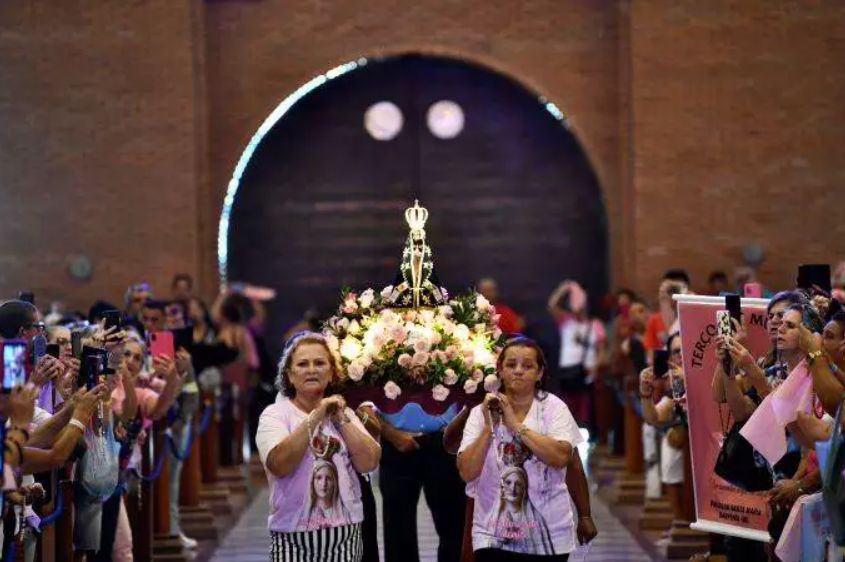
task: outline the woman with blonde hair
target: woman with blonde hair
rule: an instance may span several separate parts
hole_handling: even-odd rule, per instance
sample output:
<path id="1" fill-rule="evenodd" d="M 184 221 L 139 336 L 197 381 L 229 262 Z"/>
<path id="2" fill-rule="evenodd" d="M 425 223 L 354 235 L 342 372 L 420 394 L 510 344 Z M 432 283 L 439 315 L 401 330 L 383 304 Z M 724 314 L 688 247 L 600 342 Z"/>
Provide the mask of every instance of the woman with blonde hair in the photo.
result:
<path id="1" fill-rule="evenodd" d="M 303 332 L 292 337 L 287 344 L 279 364 L 277 387 L 280 391 L 275 403 L 265 408 L 260 418 L 256 438 L 259 454 L 270 485 L 270 512 L 268 524 L 271 535 L 271 561 L 318 561 L 359 562 L 363 554 L 361 526 L 364 517 L 361 490 L 356 473 L 370 472 L 378 466 L 381 449 L 340 395 L 332 393 L 341 372 L 338 358 L 333 355 L 324 337 L 314 332 Z M 320 510 L 320 517 L 311 517 L 314 507 Z M 336 493 L 338 502 L 331 503 Z"/>

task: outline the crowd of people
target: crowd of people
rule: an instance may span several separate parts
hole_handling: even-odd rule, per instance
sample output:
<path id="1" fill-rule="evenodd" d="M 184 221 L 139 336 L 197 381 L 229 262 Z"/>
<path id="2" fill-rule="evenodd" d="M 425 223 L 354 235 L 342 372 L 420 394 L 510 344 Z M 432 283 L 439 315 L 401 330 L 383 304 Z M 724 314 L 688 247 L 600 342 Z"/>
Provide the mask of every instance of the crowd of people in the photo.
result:
<path id="1" fill-rule="evenodd" d="M 264 342 L 264 292 L 245 286 L 229 287 L 210 307 L 194 294 L 190 276 L 175 275 L 168 298 L 156 298 L 147 283 L 130 286 L 121 307 L 98 301 L 86 315 L 53 309 L 43 315 L 29 294 L 0 304 L 0 324 L 4 361 L 0 412 L 6 419 L 4 436 L 3 559 L 22 547 L 25 560 L 34 560 L 41 523 L 37 510 L 55 494 L 57 480 L 72 481 L 73 545 L 76 560 L 133 560 L 133 512 L 141 502 L 138 485 L 154 424 L 165 427 L 175 450 L 185 450 L 196 433 L 203 395 L 212 395 L 227 421 L 220 428 L 220 464 L 244 463 L 244 437 L 252 437 L 270 487 L 271 560 L 378 561 L 379 557 L 373 475 L 376 471 L 383 503 L 384 557 L 389 561 L 417 559 L 417 505 L 422 492 L 432 513 L 440 561 L 566 560 L 577 544 L 587 544 L 599 533 L 592 519 L 587 481 L 577 445 L 608 436 L 615 451 L 625 446 L 624 405 L 632 406 L 642 421 L 642 456 L 649 475 L 648 496 L 667 495 L 676 519 L 689 520 L 691 507 L 684 495 L 689 444 L 676 294 L 691 293 L 690 278 L 684 270 L 669 270 L 660 283 L 654 308 L 630 290 L 619 290 L 600 315 L 590 315 L 588 294 L 574 281 L 563 281 L 547 298 L 554 331 L 545 331 L 501 301 L 495 279 L 483 279 L 477 287 L 499 311 L 500 329 L 510 335 L 495 364 L 502 387 L 488 390 L 477 405 L 451 409 L 438 417 L 421 412 L 387 417 L 371 402 L 347 407 L 341 365 L 314 321 L 288 332 L 280 361 L 272 361 Z M 768 352 L 757 358 L 748 350 L 743 322 L 734 324 L 734 337 L 716 337 L 717 366 L 712 379 L 712 399 L 729 410 L 735 433 L 798 364 L 804 361 L 812 374 L 817 415 L 801 415 L 788 427 L 789 453 L 774 466 L 760 465 L 772 508 L 771 535 L 777 539 L 792 504 L 822 487 L 815 443 L 830 436 L 845 387 L 845 316 L 839 302 L 845 291 L 837 276 L 833 291 L 795 289 L 772 294 L 767 308 Z M 179 515 L 180 455 L 174 455 L 168 469 L 170 532 L 188 550 L 198 543 L 182 532 Z M 775 560 L 773 549 L 759 542 L 727 537 L 722 544 L 729 560 Z M 713 274 L 707 283 L 712 292 L 729 290 L 726 276 Z"/>
<path id="2" fill-rule="evenodd" d="M 0 304 L 0 344 L 3 348 L 3 391 L 0 395 L 0 409 L 5 418 L 4 463 L 3 560 L 10 560 L 22 548 L 24 560 L 34 560 L 42 526 L 55 523 L 48 514 L 42 522 L 43 506 L 55 498 L 61 506 L 59 483 L 72 481 L 72 504 L 54 512 L 71 520 L 74 560 L 133 560 L 133 535 L 144 499 L 141 494 L 141 480 L 159 477 L 168 481 L 169 532 L 185 550 L 196 549 L 197 541 L 183 533 L 179 518 L 180 473 L 196 430 L 203 394 L 218 397 L 214 406 L 227 414 L 228 423 L 221 423 L 220 466 L 233 465 L 242 460 L 249 379 L 261 380 L 261 366 L 273 371 L 263 344 L 261 295 L 250 294 L 249 288 L 225 291 L 210 308 L 194 294 L 191 276 L 180 274 L 173 277 L 170 296 L 158 299 L 145 282 L 128 287 L 121 307 L 100 300 L 85 314 L 64 312 L 57 305 L 44 315 L 35 305 L 32 293 Z M 174 452 L 167 465 L 167 474 L 144 474 L 143 459 L 149 455 L 154 432 L 166 436 Z M 260 385 L 253 385 L 254 407 L 263 408 L 273 397 L 261 404 Z M 158 455 L 167 455 L 167 446 Z"/>

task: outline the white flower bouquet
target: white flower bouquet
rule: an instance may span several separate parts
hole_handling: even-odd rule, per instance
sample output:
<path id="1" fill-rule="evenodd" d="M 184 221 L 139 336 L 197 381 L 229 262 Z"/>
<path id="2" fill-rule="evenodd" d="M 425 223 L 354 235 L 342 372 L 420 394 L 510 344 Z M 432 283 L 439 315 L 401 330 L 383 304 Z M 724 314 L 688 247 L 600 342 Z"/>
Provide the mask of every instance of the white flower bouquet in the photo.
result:
<path id="1" fill-rule="evenodd" d="M 379 389 L 378 402 L 384 403 L 383 397 L 395 402 L 401 395 L 413 392 L 416 397 L 404 396 L 406 400 L 419 398 L 419 391 L 424 389 L 435 402 L 463 402 L 466 397 L 474 394 L 482 387 L 494 388 L 499 383 L 495 376 L 497 357 L 505 339 L 496 325 L 498 317 L 493 306 L 482 296 L 474 291 L 448 300 L 448 304 L 434 307 L 398 308 L 391 305 L 389 298 L 395 287 L 389 286 L 379 293 L 370 288 L 360 293 L 345 290 L 337 314 L 326 321 L 323 330 L 332 349 L 341 359 L 347 388 Z"/>

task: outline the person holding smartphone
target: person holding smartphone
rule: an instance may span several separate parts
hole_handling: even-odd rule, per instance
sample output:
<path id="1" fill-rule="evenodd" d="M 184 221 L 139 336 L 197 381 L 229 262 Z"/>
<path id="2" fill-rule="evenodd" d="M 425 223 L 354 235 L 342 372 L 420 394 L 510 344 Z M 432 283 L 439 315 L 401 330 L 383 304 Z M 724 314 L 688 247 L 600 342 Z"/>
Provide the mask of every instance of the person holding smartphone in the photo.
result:
<path id="1" fill-rule="evenodd" d="M 679 520 L 685 519 L 684 507 L 682 499 L 684 476 L 684 449 L 687 445 L 687 432 L 685 419 L 683 415 L 682 402 L 685 398 L 683 387 L 684 376 L 681 354 L 681 339 L 679 333 L 670 335 L 665 349 L 654 351 L 654 366 L 644 369 L 640 375 L 640 396 L 644 421 L 648 424 L 662 429 L 660 452 L 660 478 L 666 489 L 675 518 Z"/>

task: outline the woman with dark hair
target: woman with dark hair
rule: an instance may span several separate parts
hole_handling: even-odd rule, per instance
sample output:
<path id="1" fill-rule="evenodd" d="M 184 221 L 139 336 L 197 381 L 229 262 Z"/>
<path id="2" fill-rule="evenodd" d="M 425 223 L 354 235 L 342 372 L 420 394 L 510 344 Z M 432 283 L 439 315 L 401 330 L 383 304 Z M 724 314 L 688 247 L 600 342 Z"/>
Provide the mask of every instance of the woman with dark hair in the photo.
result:
<path id="1" fill-rule="evenodd" d="M 589 495 L 585 484 L 567 477 L 567 467 L 580 461 L 575 447 L 584 440 L 573 417 L 562 400 L 539 389 L 546 368 L 546 361 L 541 349 L 533 340 L 521 337 L 510 340 L 504 347 L 498 359 L 498 370 L 503 383 L 502 392 L 488 393 L 482 404 L 473 408 L 467 421 L 457 460 L 460 475 L 467 483 L 467 495 L 475 499 L 472 536 L 476 562 L 520 560 L 566 560 L 576 545 L 576 535 L 583 543 L 593 539 L 596 533 L 590 514 Z M 579 514 L 577 529 L 570 506 L 572 498 Z"/>
<path id="2" fill-rule="evenodd" d="M 220 462 L 222 466 L 231 466 L 242 463 L 243 442 L 246 423 L 245 418 L 248 408 L 249 374 L 259 367 L 259 359 L 254 340 L 246 325 L 254 311 L 248 298 L 238 293 L 225 293 L 219 297 L 213 308 L 213 317 L 216 324 L 218 341 L 229 348 L 238 350 L 237 359 L 221 366 L 221 396 L 223 419 L 220 429 Z"/>
<path id="3" fill-rule="evenodd" d="M 681 353 L 682 349 L 680 334 L 676 333 L 669 336 L 666 346 L 668 356 L 668 372 L 656 375 L 653 367 L 645 368 L 640 375 L 640 395 L 644 422 L 660 429 L 660 479 L 665 488 L 676 519 L 683 520 L 685 516 L 682 496 L 684 477 L 684 450 L 687 445 L 687 434 L 684 413 L 678 408 L 678 400 L 684 396 L 685 381 Z"/>
<path id="4" fill-rule="evenodd" d="M 821 335 L 812 332 L 804 326 L 799 327 L 800 336 L 799 341 L 800 349 L 806 356 L 813 378 L 813 387 L 828 414 L 835 416 L 845 390 L 845 312 L 839 311 L 834 314 L 824 328 Z"/>
<path id="5" fill-rule="evenodd" d="M 276 402 L 264 410 L 260 417 L 256 441 L 271 491 L 269 526 L 271 537 L 271 561 L 325 560 L 325 553 L 331 548 L 332 560 L 359 562 L 363 553 L 361 524 L 364 517 L 360 486 L 356 474 L 370 472 L 378 466 L 381 449 L 340 395 L 331 393 L 341 373 L 339 359 L 332 354 L 323 335 L 306 331 L 290 339 L 279 363 L 277 386 L 280 392 Z"/>

